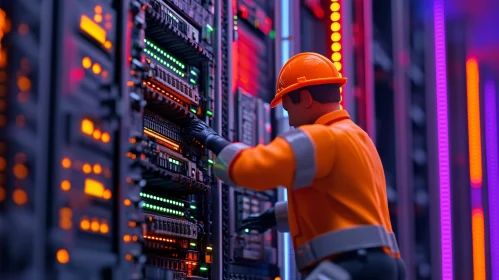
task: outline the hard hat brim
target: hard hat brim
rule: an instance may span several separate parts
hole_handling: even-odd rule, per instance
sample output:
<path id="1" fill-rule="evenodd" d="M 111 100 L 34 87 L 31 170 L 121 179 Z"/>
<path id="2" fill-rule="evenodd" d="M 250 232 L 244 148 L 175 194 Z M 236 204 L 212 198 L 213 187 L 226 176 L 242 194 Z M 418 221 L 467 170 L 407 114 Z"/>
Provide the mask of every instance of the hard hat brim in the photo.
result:
<path id="1" fill-rule="evenodd" d="M 282 103 L 282 98 L 287 94 L 291 92 L 307 86 L 319 85 L 324 84 L 337 84 L 341 86 L 342 86 L 347 83 L 347 78 L 341 77 L 335 77 L 331 78 L 328 78 L 308 80 L 299 82 L 296 84 L 290 86 L 278 92 L 275 96 L 270 105 L 272 109 L 273 108 L 274 108 L 281 103 Z"/>

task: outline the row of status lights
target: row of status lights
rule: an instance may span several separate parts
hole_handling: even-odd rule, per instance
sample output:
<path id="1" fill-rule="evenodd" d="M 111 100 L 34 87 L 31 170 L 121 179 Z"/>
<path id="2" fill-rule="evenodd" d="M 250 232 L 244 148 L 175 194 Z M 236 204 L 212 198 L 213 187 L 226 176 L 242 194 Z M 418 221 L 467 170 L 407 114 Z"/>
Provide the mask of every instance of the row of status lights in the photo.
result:
<path id="1" fill-rule="evenodd" d="M 81 123 L 81 130 L 83 134 L 91 136 L 96 140 L 100 140 L 105 143 L 109 143 L 111 139 L 111 138 L 110 134 L 106 132 L 102 132 L 101 130 L 95 128 L 95 125 L 91 120 L 87 119 L 83 119 Z"/>
<path id="2" fill-rule="evenodd" d="M 341 6 L 338 0 L 331 0 L 331 4 L 330 7 L 331 13 L 330 17 L 331 21 L 331 50 L 332 52 L 331 59 L 341 76 L 342 64 L 342 54 L 341 49 L 342 51 L 341 37 L 342 39 L 341 30 L 341 22 L 340 24 L 341 16 Z M 343 99 L 342 88 L 339 89 L 341 94 L 340 99 L 340 107 L 343 108 Z"/>

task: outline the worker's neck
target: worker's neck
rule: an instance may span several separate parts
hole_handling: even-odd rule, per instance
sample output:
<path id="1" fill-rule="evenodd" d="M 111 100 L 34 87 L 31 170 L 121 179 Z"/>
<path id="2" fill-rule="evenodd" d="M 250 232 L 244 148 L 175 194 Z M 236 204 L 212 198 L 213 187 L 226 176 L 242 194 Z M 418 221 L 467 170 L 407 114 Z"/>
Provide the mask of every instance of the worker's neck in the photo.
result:
<path id="1" fill-rule="evenodd" d="M 340 110 L 340 104 L 338 103 L 329 103 L 325 104 L 316 104 L 315 108 L 311 111 L 313 112 L 311 116 L 311 124 L 315 123 L 317 119 L 327 114 L 335 111 Z"/>

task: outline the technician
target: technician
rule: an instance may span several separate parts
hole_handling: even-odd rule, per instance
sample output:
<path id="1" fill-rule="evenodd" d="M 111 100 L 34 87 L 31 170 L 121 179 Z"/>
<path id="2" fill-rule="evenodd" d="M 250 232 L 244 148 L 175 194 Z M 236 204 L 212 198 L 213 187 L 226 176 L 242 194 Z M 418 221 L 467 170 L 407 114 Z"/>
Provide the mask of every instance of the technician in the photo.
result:
<path id="1" fill-rule="evenodd" d="M 298 128 L 280 135 L 269 144 L 250 147 L 241 143 L 230 143 L 201 121 L 195 118 L 186 127 L 187 136 L 197 139 L 217 155 L 214 167 L 216 176 L 229 185 L 240 186 L 259 191 L 274 189 L 281 185 L 287 188 L 289 205 L 281 203 L 260 215 L 251 217 L 242 223 L 248 228 L 256 229 L 262 232 L 275 225 L 282 231 L 290 231 L 294 245 L 297 268 L 301 273 L 309 275 L 308 279 L 369 279 L 392 280 L 405 279 L 405 273 L 391 225 L 386 194 L 386 185 L 383 167 L 375 146 L 367 134 L 351 120 L 348 113 L 340 108 L 340 89 L 347 81 L 337 70 L 332 62 L 323 56 L 315 53 L 302 53 L 292 57 L 282 68 L 278 77 L 276 95 L 271 104 L 272 109 L 281 103 L 289 115 L 289 125 Z M 329 277 L 320 278 L 318 274 Z"/>

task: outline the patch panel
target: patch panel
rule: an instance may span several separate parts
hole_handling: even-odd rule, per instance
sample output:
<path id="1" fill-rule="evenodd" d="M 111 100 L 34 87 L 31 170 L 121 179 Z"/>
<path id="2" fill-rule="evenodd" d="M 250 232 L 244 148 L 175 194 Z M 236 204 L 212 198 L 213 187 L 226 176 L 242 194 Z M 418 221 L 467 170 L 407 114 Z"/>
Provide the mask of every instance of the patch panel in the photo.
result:
<path id="1" fill-rule="evenodd" d="M 193 223 L 186 221 L 172 218 L 146 214 L 145 217 L 146 222 L 144 225 L 144 229 L 145 235 L 152 233 L 156 235 L 165 235 L 186 238 L 197 239 L 198 233 L 197 225 Z"/>
<path id="2" fill-rule="evenodd" d="M 200 99 L 199 92 L 194 88 L 186 82 L 175 76 L 172 72 L 161 66 L 149 60 L 149 66 L 152 71 L 152 78 L 148 81 L 155 84 L 156 88 L 167 91 L 171 94 L 176 95 L 184 102 L 190 104 L 199 105 Z"/>
<path id="3" fill-rule="evenodd" d="M 180 126 L 175 124 L 172 122 L 160 117 L 152 112 L 146 110 L 144 113 L 144 128 L 154 131 L 170 139 L 176 143 L 183 143 L 182 139 L 180 135 L 181 134 L 181 130 Z"/>

